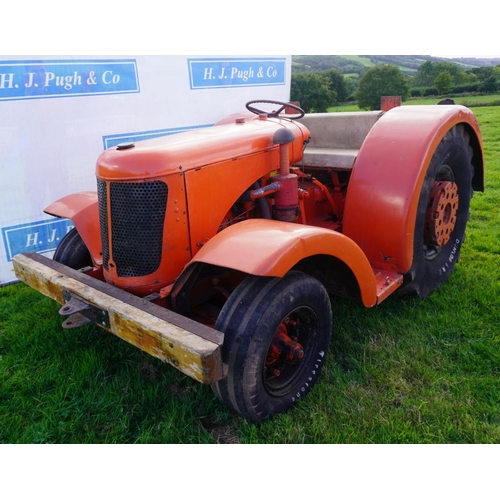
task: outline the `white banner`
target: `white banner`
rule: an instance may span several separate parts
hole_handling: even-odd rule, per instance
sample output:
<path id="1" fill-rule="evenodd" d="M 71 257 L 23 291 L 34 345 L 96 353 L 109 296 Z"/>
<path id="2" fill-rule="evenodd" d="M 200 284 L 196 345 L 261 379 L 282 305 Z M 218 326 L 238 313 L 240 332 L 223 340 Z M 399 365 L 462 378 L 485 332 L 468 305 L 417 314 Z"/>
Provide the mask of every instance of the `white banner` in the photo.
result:
<path id="1" fill-rule="evenodd" d="M 122 142 L 135 141 L 211 125 L 225 116 L 244 110 L 246 101 L 258 99 L 290 100 L 291 56 L 233 56 L 229 57 L 179 56 L 30 56 L 24 57 L 0 56 L 0 226 L 2 242 L 0 246 L 0 286 L 16 280 L 12 267 L 12 257 L 18 253 L 32 251 L 51 255 L 58 242 L 71 227 L 71 221 L 55 219 L 43 213 L 43 209 L 52 202 L 71 193 L 96 189 L 95 162 L 102 150 Z"/>

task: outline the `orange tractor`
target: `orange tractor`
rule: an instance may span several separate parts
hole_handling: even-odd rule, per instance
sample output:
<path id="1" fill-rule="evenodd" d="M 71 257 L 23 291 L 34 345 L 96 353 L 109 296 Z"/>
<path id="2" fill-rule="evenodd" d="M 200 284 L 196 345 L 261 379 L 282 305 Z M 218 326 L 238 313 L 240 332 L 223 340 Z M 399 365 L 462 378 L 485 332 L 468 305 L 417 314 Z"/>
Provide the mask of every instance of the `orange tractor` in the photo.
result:
<path id="1" fill-rule="evenodd" d="M 468 108 L 456 105 L 408 106 L 373 112 L 306 114 L 296 105 L 274 101 L 252 101 L 246 104 L 247 111 L 225 118 L 212 127 L 109 148 L 99 156 L 96 167 L 97 191 L 68 195 L 44 209 L 49 215 L 71 219 L 75 226 L 61 241 L 52 260 L 32 252 L 14 256 L 16 277 L 60 303 L 66 329 L 93 322 L 201 382 L 210 385 L 221 402 L 250 420 L 258 421 L 287 410 L 310 391 L 319 376 L 329 346 L 332 329 L 331 295 L 352 298 L 371 308 L 393 294 L 425 296 L 444 283 L 453 270 L 463 242 L 473 190 L 484 190 L 482 137 L 476 119 Z"/>

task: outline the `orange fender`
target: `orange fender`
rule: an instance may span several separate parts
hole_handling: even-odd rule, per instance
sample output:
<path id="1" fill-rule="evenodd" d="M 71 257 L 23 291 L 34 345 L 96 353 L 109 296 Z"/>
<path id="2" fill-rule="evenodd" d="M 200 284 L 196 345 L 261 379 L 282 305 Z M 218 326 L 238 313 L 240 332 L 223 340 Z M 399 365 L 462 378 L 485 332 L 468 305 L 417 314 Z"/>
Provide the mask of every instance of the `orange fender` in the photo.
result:
<path id="1" fill-rule="evenodd" d="M 424 179 L 432 157 L 441 140 L 452 127 L 460 123 L 466 124 L 474 151 L 473 163 L 475 168 L 473 187 L 481 191 L 484 187 L 482 139 L 477 119 L 467 107 L 453 105 L 432 105 L 428 106 L 406 106 L 394 108 L 381 117 L 370 131 L 363 143 L 353 169 L 346 198 L 343 229 L 343 234 L 355 241 L 366 255 L 372 266 L 404 274 L 411 268 L 413 257 L 413 244 L 418 202 Z"/>
<path id="2" fill-rule="evenodd" d="M 99 211 L 98 206 L 97 193 L 88 191 L 72 194 L 64 197 L 54 202 L 43 210 L 44 212 L 52 216 L 71 219 L 88 249 L 94 262 L 99 265 L 102 265 L 102 248 L 99 221 Z"/>
<path id="3" fill-rule="evenodd" d="M 316 255 L 325 255 L 335 257 L 344 262 L 352 271 L 359 285 L 362 302 L 369 308 L 377 303 L 377 290 L 375 274 L 367 258 L 356 243 L 342 234 L 328 229 L 266 219 L 251 219 L 231 226 L 211 238 L 192 259 L 191 263 L 200 262 L 233 269 L 252 275 L 282 277 L 301 260 Z"/>

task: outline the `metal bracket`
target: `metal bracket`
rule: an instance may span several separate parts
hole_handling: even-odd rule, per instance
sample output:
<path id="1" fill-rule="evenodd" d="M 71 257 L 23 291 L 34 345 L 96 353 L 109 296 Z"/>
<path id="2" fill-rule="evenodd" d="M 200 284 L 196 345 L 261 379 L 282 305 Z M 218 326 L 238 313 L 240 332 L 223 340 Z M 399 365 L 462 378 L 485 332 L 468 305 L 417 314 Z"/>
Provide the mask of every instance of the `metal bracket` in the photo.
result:
<path id="1" fill-rule="evenodd" d="M 62 323 L 62 327 L 66 329 L 70 329 L 94 322 L 105 328 L 110 328 L 109 316 L 107 311 L 99 308 L 76 297 L 66 290 L 63 290 L 63 298 L 65 303 L 59 310 L 59 314 L 68 318 Z"/>

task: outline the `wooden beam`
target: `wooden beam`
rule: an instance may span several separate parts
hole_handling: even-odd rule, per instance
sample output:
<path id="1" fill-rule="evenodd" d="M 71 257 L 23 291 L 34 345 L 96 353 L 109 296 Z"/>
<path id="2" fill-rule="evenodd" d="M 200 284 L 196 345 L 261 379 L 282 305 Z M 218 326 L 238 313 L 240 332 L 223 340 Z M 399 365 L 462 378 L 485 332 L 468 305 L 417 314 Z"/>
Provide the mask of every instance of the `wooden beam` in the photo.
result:
<path id="1" fill-rule="evenodd" d="M 157 358 L 172 365 L 185 374 L 204 384 L 214 383 L 224 377 L 224 368 L 221 356 L 221 346 L 224 338 L 222 333 L 103 282 L 35 253 L 17 254 L 13 259 L 14 269 L 17 277 L 31 287 L 63 305 L 70 295 L 106 312 L 109 318 L 109 325 L 95 323 L 133 345 Z"/>

